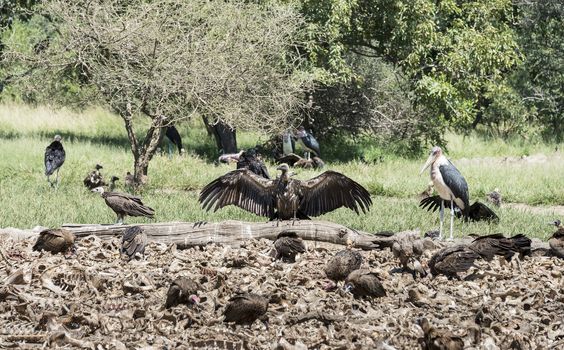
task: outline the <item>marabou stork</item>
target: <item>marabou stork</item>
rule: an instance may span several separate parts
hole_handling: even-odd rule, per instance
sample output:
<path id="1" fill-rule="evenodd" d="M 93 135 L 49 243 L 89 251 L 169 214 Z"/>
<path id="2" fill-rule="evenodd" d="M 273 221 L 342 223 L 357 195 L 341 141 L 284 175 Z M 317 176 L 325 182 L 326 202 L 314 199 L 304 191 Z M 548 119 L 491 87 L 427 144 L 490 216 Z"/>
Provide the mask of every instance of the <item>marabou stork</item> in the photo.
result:
<path id="1" fill-rule="evenodd" d="M 307 152 L 307 159 L 310 160 L 310 152 L 314 152 L 315 156 L 320 157 L 320 147 L 318 142 L 311 133 L 307 132 L 303 126 L 300 126 L 297 131 L 296 136 L 298 142 Z"/>
<path id="2" fill-rule="evenodd" d="M 455 209 L 459 210 L 456 215 L 465 219 L 474 221 L 499 219 L 493 211 L 483 204 L 479 202 L 469 205 L 469 196 L 468 185 L 465 179 L 458 170 L 444 155 L 440 147 L 436 146 L 432 149 L 429 157 L 420 172 L 421 175 L 430 165 L 431 167 L 430 174 L 433 185 L 439 196 L 431 196 L 420 201 L 420 207 L 435 211 L 440 206 L 440 220 L 439 239 L 442 238 L 445 202 L 450 208 L 451 214 L 450 239 L 453 239 L 453 229 Z"/>
<path id="3" fill-rule="evenodd" d="M 318 216 L 329 212 L 343 206 L 353 210 L 358 214 L 367 212 L 372 202 L 370 195 L 364 187 L 342 174 L 334 171 L 327 171 L 312 179 L 305 181 L 291 178 L 288 164 L 282 164 L 276 168 L 281 171 L 281 175 L 275 179 L 266 179 L 247 169 L 234 170 L 214 180 L 203 188 L 200 193 L 199 200 L 204 210 L 211 210 L 215 211 L 228 205 L 234 205 L 260 216 L 265 216 L 273 220 L 309 219 L 310 216 Z"/>
<path id="4" fill-rule="evenodd" d="M 173 145 L 174 145 L 178 148 L 178 152 L 182 155 L 185 151 L 182 145 L 182 140 L 180 135 L 178 131 L 173 124 L 170 126 L 166 127 L 166 130 L 165 135 Z M 169 155 L 171 155 L 172 151 L 172 147 L 170 143 L 169 144 Z"/>
<path id="5" fill-rule="evenodd" d="M 52 187 L 59 184 L 59 175 L 58 177 L 60 167 L 62 166 L 65 160 L 65 151 L 61 142 L 62 139 L 60 135 L 56 135 L 53 142 L 49 144 L 46 148 L 44 158 L 45 170 L 45 174 L 49 183 Z M 53 184 L 50 180 L 50 177 L 56 170 L 56 180 Z"/>

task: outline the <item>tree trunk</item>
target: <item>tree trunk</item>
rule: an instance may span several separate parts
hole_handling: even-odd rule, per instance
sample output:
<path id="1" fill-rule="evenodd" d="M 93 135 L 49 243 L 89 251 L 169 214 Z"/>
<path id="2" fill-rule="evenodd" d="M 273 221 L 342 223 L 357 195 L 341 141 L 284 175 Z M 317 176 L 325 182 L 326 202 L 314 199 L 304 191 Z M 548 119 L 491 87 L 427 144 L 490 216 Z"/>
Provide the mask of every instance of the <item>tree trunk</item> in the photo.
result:
<path id="1" fill-rule="evenodd" d="M 231 128 L 221 120 L 214 124 L 211 124 L 207 118 L 203 117 L 204 122 L 208 131 L 208 134 L 213 134 L 219 151 L 223 154 L 236 153 L 238 152 L 236 138 L 236 130 Z"/>

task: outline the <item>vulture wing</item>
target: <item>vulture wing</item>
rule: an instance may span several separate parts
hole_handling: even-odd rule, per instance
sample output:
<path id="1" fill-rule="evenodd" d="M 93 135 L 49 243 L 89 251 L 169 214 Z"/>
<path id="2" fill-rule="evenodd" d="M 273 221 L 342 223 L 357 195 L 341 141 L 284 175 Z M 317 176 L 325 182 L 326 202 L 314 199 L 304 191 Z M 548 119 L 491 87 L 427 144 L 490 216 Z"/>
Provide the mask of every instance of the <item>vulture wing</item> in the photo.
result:
<path id="1" fill-rule="evenodd" d="M 115 212 L 123 212 L 130 216 L 141 216 L 148 217 L 152 218 L 155 213 L 154 209 L 144 205 L 139 197 L 123 193 L 113 192 L 108 192 L 105 198 L 107 205 L 111 207 Z"/>
<path id="2" fill-rule="evenodd" d="M 346 176 L 340 173 L 333 171 L 326 171 L 318 176 L 309 180 L 301 182 L 299 190 L 303 195 L 299 210 L 307 216 L 318 216 L 329 212 L 343 206 L 355 211 L 358 215 L 361 210 L 364 214 L 368 211 L 372 201 L 367 190 L 359 184 Z"/>
<path id="3" fill-rule="evenodd" d="M 124 233 L 122 238 L 122 242 L 121 253 L 127 255 L 131 261 L 136 253 L 144 254 L 145 248 L 147 244 L 147 236 L 139 226 L 134 226 L 127 229 Z"/>
<path id="4" fill-rule="evenodd" d="M 271 217 L 274 213 L 275 208 L 274 195 L 274 191 L 276 187 L 276 181 L 267 179 L 255 174 L 251 171 L 247 169 L 239 169 L 230 172 L 216 179 L 204 187 L 200 193 L 199 200 L 203 209 L 208 211 L 213 208 L 214 212 L 228 205 L 234 205 L 260 216 L 264 216 Z"/>
<path id="5" fill-rule="evenodd" d="M 292 166 L 297 162 L 300 160 L 304 159 L 298 155 L 294 153 L 290 153 L 290 154 L 283 156 L 277 159 L 276 158 L 276 163 L 279 164 L 285 163 L 291 166 Z"/>

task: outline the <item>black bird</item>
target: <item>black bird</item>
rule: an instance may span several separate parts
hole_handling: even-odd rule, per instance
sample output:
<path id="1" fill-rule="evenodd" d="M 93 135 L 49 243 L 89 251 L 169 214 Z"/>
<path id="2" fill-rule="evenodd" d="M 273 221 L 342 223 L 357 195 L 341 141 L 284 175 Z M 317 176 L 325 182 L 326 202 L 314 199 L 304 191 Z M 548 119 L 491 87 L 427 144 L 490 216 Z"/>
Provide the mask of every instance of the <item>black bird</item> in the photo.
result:
<path id="1" fill-rule="evenodd" d="M 147 236 L 143 230 L 140 226 L 132 226 L 125 230 L 122 237 L 120 253 L 126 257 L 130 260 L 134 258 L 137 253 L 138 253 L 144 256 L 145 248 L 147 244 Z"/>
<path id="2" fill-rule="evenodd" d="M 298 142 L 302 147 L 306 149 L 307 153 L 307 158 L 309 161 L 310 157 L 309 152 L 313 152 L 317 157 L 321 157 L 320 151 L 320 147 L 318 142 L 311 133 L 307 132 L 303 126 L 300 126 L 297 131 L 296 136 Z"/>
<path id="3" fill-rule="evenodd" d="M 199 200 L 204 210 L 211 210 L 215 211 L 228 205 L 234 205 L 260 216 L 265 216 L 273 220 L 309 219 L 310 216 L 318 216 L 329 212 L 343 206 L 355 211 L 358 215 L 360 211 L 366 213 L 372 203 L 369 192 L 359 184 L 344 175 L 334 171 L 327 171 L 316 177 L 306 181 L 291 178 L 288 164 L 282 164 L 276 168 L 282 172 L 280 176 L 272 180 L 263 178 L 246 169 L 240 169 L 232 171 L 216 179 L 204 187 L 200 193 Z"/>
<path id="4" fill-rule="evenodd" d="M 553 234 L 549 240 L 549 244 L 551 253 L 556 256 L 560 258 L 564 259 L 564 227 L 560 220 L 556 220 L 550 225 L 554 225 L 557 227 L 557 231 Z"/>
<path id="5" fill-rule="evenodd" d="M 519 253 L 522 256 L 530 254 L 531 248 L 531 240 L 522 234 L 518 234 L 509 238 L 504 237 L 502 234 L 489 234 L 491 235 L 482 236 L 475 238 L 473 242 L 468 247 L 482 257 L 485 261 L 491 261 L 495 255 L 502 256 L 504 257 L 506 261 L 510 261 L 512 257 L 515 253 Z"/>
<path id="6" fill-rule="evenodd" d="M 326 265 L 324 272 L 328 278 L 335 282 L 342 281 L 346 279 L 352 272 L 359 269 L 361 265 L 363 260 L 362 255 L 358 252 L 347 248 L 336 253 L 336 255 L 330 259 Z"/>
<path id="7" fill-rule="evenodd" d="M 469 204 L 469 195 L 467 182 L 455 166 L 444 156 L 440 147 L 436 146 L 431 150 L 430 155 L 420 172 L 420 175 L 427 167 L 431 166 L 430 176 L 435 189 L 439 195 L 426 198 L 420 201 L 420 207 L 434 211 L 440 207 L 440 221 L 439 238 L 442 238 L 445 202 L 451 211 L 450 239 L 453 239 L 453 222 L 455 214 L 455 209 L 458 208 L 461 212 L 458 216 L 462 216 L 468 220 L 489 220 L 498 219 L 497 215 L 486 206 L 479 202 L 475 202 L 471 207 Z"/>
<path id="8" fill-rule="evenodd" d="M 44 158 L 45 170 L 45 174 L 50 185 L 52 186 L 59 184 L 59 169 L 63 164 L 65 160 L 65 151 L 61 142 L 62 139 L 60 135 L 56 135 L 53 142 L 50 143 L 46 148 Z M 56 172 L 56 180 L 53 184 L 50 180 L 50 176 Z"/>
<path id="9" fill-rule="evenodd" d="M 429 268 L 432 275 L 435 276 L 443 274 L 449 278 L 459 278 L 457 274 L 459 272 L 464 272 L 474 265 L 474 261 L 480 257 L 479 255 L 467 246 L 463 245 L 457 245 L 444 248 L 440 250 L 432 256 L 428 263 Z"/>
<path id="10" fill-rule="evenodd" d="M 112 192 L 116 187 L 116 182 L 120 180 L 120 178 L 116 176 L 112 176 L 110 182 L 109 187 L 109 191 Z"/>
<path id="11" fill-rule="evenodd" d="M 33 247 L 33 251 L 41 251 L 43 250 L 48 251 L 54 254 L 61 253 L 65 253 L 69 252 L 74 248 L 74 244 L 75 238 L 74 234 L 67 230 L 63 229 L 48 229 L 40 232 L 39 236 L 36 241 Z"/>
<path id="12" fill-rule="evenodd" d="M 173 125 L 166 127 L 165 136 L 177 147 L 179 154 L 183 154 L 185 151 L 182 145 L 182 140 L 180 135 L 178 131 L 174 125 Z"/>
<path id="13" fill-rule="evenodd" d="M 187 277 L 179 277 L 172 282 L 167 292 L 167 297 L 165 307 L 168 308 L 176 306 L 180 304 L 191 305 L 200 303 L 200 298 L 198 296 L 198 292 L 201 288 L 200 284 L 191 279 Z"/>
<path id="14" fill-rule="evenodd" d="M 381 297 L 386 296 L 386 292 L 380 281 L 379 275 L 377 273 L 366 270 L 359 269 L 355 270 L 349 274 L 345 281 L 345 290 L 351 292 L 356 298 L 363 297 Z"/>
<path id="15" fill-rule="evenodd" d="M 116 192 L 106 192 L 103 187 L 97 187 L 91 191 L 100 193 L 106 203 L 117 215 L 117 223 L 122 224 L 125 216 L 140 216 L 153 218 L 155 213 L 154 209 L 144 205 L 140 197 L 124 193 Z"/>
<path id="16" fill-rule="evenodd" d="M 268 298 L 255 294 L 249 293 L 241 293 L 243 294 L 238 294 L 229 299 L 229 303 L 226 307 L 224 313 L 224 322 L 234 322 L 237 324 L 247 324 L 251 325 L 255 320 L 259 319 L 267 325 L 267 320 L 266 313 L 268 308 L 269 300 Z"/>
<path id="17" fill-rule="evenodd" d="M 237 169 L 248 169 L 254 173 L 258 175 L 267 179 L 271 179 L 270 178 L 268 171 L 265 164 L 259 157 L 255 148 L 250 148 L 242 153 L 237 163 Z"/>
<path id="18" fill-rule="evenodd" d="M 107 184 L 103 181 L 103 177 L 99 169 L 103 169 L 103 166 L 99 164 L 95 164 L 95 169 L 88 173 L 88 175 L 84 178 L 83 183 L 90 191 L 94 188 L 101 186 L 105 186 Z"/>
<path id="19" fill-rule="evenodd" d="M 276 255 L 275 259 L 281 259 L 286 262 L 295 262 L 295 256 L 298 254 L 305 253 L 306 249 L 302 239 L 294 232 L 283 231 L 279 234 L 276 241 L 274 242 L 274 246 L 276 251 Z"/>

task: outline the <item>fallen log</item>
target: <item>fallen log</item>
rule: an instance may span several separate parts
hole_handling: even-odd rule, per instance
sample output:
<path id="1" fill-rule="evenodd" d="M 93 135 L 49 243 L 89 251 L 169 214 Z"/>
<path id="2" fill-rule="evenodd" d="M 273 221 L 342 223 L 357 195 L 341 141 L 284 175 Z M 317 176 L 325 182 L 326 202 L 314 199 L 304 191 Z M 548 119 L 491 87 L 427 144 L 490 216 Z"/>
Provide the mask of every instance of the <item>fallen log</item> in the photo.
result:
<path id="1" fill-rule="evenodd" d="M 200 223 L 176 222 L 145 224 L 135 224 L 142 227 L 147 235 L 148 239 L 167 244 L 176 244 L 178 249 L 184 249 L 196 246 L 201 246 L 212 243 L 226 245 L 238 245 L 242 242 L 251 239 L 266 239 L 275 240 L 279 234 L 285 231 L 294 232 L 304 240 L 324 242 L 342 245 L 346 245 L 348 240 L 353 242 L 355 247 L 366 250 L 379 249 L 392 246 L 394 238 L 391 233 L 373 234 L 352 229 L 332 222 L 312 220 L 272 222 L 246 222 L 229 220 L 215 223 L 202 222 Z M 122 234 L 127 228 L 136 225 L 94 225 L 64 224 L 63 228 L 73 232 L 78 239 L 91 235 L 95 235 L 103 239 L 114 237 Z M 418 231 L 409 231 L 405 233 L 419 235 Z"/>

